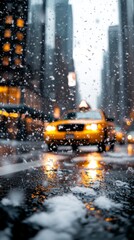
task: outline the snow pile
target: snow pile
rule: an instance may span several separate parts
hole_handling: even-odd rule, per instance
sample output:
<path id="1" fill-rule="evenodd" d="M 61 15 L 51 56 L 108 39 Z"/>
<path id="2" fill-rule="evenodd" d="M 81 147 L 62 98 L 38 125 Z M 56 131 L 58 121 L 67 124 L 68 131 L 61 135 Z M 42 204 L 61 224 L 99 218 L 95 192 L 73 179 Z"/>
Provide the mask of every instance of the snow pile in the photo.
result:
<path id="1" fill-rule="evenodd" d="M 127 171 L 125 172 L 129 173 L 128 172 L 133 174 L 134 173 L 134 169 L 132 167 L 128 167 Z"/>
<path id="2" fill-rule="evenodd" d="M 2 204 L 6 206 L 9 205 L 11 205 L 15 207 L 17 206 L 21 206 L 22 203 L 24 199 L 24 196 L 23 191 L 19 191 L 16 190 L 12 191 L 11 191 L 8 196 L 7 198 L 3 198 L 1 201 Z"/>
<path id="3" fill-rule="evenodd" d="M 92 188 L 97 189 L 100 187 L 100 182 L 99 181 L 95 181 L 92 185 Z"/>
<path id="4" fill-rule="evenodd" d="M 108 210 L 112 208 L 121 208 L 122 206 L 122 204 L 116 203 L 112 200 L 108 198 L 105 196 L 101 196 L 95 199 L 97 200 L 94 201 L 94 205 L 98 207 L 99 208 L 106 210 Z"/>
<path id="5" fill-rule="evenodd" d="M 96 193 L 93 189 L 89 188 L 76 186 L 76 187 L 71 188 L 71 191 L 76 194 L 82 194 L 86 196 L 95 196 L 96 194 Z"/>
<path id="6" fill-rule="evenodd" d="M 128 183 L 120 181 L 121 180 L 116 180 L 115 183 L 116 186 L 119 187 L 124 187 L 128 188 L 128 186 L 129 188 Z"/>
<path id="7" fill-rule="evenodd" d="M 11 230 L 9 228 L 5 228 L 2 232 L 0 229 L 0 239 L 3 240 L 10 240 L 11 238 Z"/>
<path id="8" fill-rule="evenodd" d="M 86 211 L 84 204 L 73 195 L 71 194 L 67 194 L 69 195 L 57 196 L 52 198 L 45 201 L 44 206 L 47 208 L 48 212 L 43 212 L 34 214 L 29 218 L 25 221 L 28 223 L 32 223 L 47 229 L 42 230 L 38 233 L 34 239 L 38 240 L 42 239 L 49 240 L 49 239 L 58 240 L 62 239 L 67 240 L 71 240 L 74 235 L 76 234 L 79 229 L 80 224 L 80 220 L 85 217 Z"/>
<path id="9" fill-rule="evenodd" d="M 49 229 L 45 229 L 47 230 L 42 230 L 32 239 L 35 240 L 73 240 L 73 238 L 70 234 L 66 233 L 61 233 L 55 232 Z"/>

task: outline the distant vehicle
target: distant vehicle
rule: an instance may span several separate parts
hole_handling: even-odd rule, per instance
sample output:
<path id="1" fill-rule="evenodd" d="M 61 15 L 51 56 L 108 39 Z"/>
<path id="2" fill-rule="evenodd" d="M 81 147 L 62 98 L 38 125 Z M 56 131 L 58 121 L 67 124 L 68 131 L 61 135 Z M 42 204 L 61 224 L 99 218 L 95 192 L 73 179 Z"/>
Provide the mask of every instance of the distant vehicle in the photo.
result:
<path id="1" fill-rule="evenodd" d="M 35 140 L 35 141 L 43 139 L 43 135 L 45 118 L 44 113 L 35 109 L 26 106 L 22 104 L 0 104 L 0 138 L 15 140 Z"/>
<path id="2" fill-rule="evenodd" d="M 116 138 L 116 142 L 120 143 L 121 144 L 125 144 L 126 138 L 126 133 L 122 130 L 120 126 L 116 126 L 115 129 Z"/>
<path id="3" fill-rule="evenodd" d="M 127 138 L 127 142 L 130 143 L 134 143 L 134 131 L 130 131 L 129 133 L 128 131 Z"/>
<path id="4" fill-rule="evenodd" d="M 110 149 L 112 150 L 114 149 L 115 139 L 115 126 L 112 118 L 106 118 L 104 112 L 101 110 L 90 110 L 92 109 L 85 111 L 77 111 L 79 110 L 70 111 L 63 115 L 63 117 L 59 120 L 55 122 L 49 123 L 46 127 L 44 134 L 44 138 L 47 144 L 50 151 L 56 151 L 58 146 L 61 145 L 71 145 L 74 152 L 75 151 L 79 148 L 77 147 L 83 145 L 97 145 L 98 147 L 99 152 L 102 152 L 106 150 L 106 144 L 110 144 Z"/>

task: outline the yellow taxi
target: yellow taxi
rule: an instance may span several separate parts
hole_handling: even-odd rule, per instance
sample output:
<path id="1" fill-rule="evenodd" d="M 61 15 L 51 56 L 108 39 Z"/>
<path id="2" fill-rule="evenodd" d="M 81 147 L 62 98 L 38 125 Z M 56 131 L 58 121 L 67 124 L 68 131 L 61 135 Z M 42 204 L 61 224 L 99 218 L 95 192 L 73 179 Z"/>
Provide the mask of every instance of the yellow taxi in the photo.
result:
<path id="1" fill-rule="evenodd" d="M 99 152 L 102 152 L 106 150 L 106 145 L 109 144 L 111 150 L 115 149 L 114 148 L 115 140 L 115 127 L 113 121 L 113 119 L 107 118 L 106 119 L 105 113 L 101 110 L 93 110 L 89 108 L 88 110 L 76 110 L 70 111 L 64 114 L 62 118 L 56 121 L 50 123 L 46 126 L 44 134 L 44 138 L 47 144 L 50 151 L 56 151 L 58 146 L 61 145 L 71 145 L 73 150 L 73 151 L 77 151 L 78 147 L 78 146 L 91 145 L 97 145 L 98 147 Z"/>

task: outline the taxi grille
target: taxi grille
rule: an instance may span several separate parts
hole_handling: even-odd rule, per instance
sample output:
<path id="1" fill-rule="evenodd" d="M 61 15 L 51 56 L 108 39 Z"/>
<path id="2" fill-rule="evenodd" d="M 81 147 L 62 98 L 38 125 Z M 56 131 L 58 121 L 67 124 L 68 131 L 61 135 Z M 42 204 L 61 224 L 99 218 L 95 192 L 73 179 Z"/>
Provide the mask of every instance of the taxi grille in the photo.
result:
<path id="1" fill-rule="evenodd" d="M 59 132 L 63 132 L 66 131 L 64 132 L 73 131 L 71 132 L 78 131 L 83 131 L 84 127 L 84 124 L 61 124 L 63 125 L 58 125 L 58 130 Z"/>

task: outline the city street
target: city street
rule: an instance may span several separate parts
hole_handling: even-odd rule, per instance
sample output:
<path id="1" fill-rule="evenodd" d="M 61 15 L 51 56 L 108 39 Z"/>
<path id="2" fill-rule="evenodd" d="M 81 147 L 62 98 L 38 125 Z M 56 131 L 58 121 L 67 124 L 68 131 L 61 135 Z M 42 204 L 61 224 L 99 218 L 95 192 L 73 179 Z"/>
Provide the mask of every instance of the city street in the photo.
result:
<path id="1" fill-rule="evenodd" d="M 0 240 L 17 239 L 43 239 L 47 240 L 51 239 L 56 240 L 72 240 L 105 239 L 133 239 L 134 229 L 134 175 L 134 145 L 116 145 L 114 153 L 109 151 L 100 154 L 95 147 L 81 147 L 76 155 L 70 148 L 59 148 L 57 153 L 51 153 L 47 151 L 47 145 L 43 142 L 36 143 L 34 142 L 25 142 L 21 143 L 14 141 L 1 141 L 0 148 Z"/>

